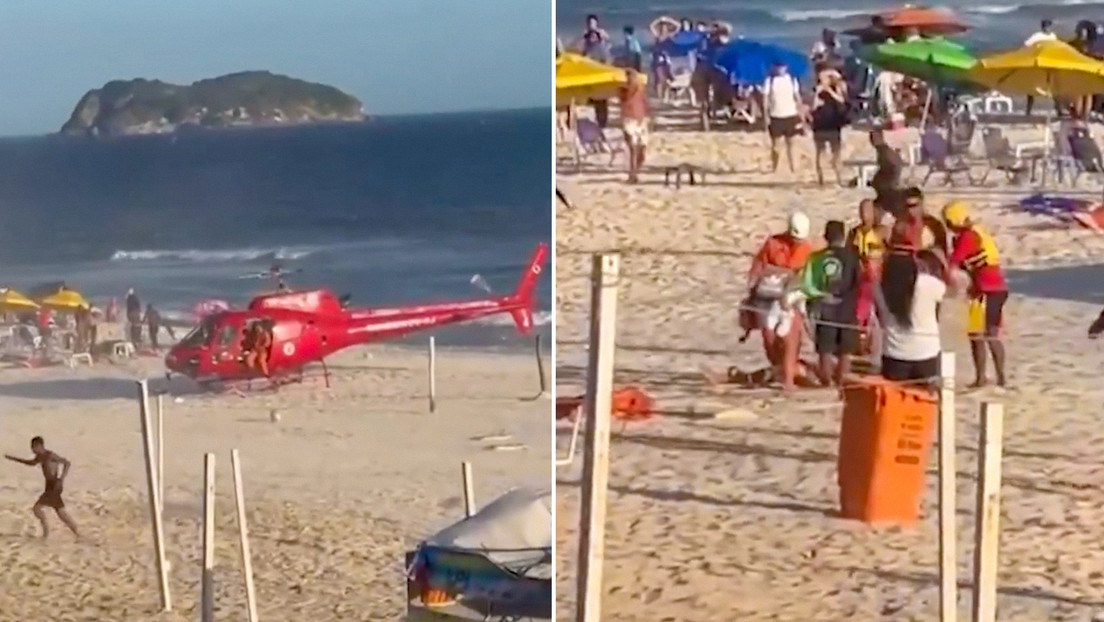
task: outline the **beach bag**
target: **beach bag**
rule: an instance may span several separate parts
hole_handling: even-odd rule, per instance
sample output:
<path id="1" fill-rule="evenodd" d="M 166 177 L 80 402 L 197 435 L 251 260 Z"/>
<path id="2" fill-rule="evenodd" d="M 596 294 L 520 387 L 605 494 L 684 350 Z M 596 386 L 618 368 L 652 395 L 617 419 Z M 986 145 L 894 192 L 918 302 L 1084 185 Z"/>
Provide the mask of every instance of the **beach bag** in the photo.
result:
<path id="1" fill-rule="evenodd" d="M 753 289 L 752 298 L 761 301 L 771 301 L 780 299 L 785 295 L 788 283 L 789 275 L 785 273 L 772 273 L 767 274 L 760 278 Z"/>

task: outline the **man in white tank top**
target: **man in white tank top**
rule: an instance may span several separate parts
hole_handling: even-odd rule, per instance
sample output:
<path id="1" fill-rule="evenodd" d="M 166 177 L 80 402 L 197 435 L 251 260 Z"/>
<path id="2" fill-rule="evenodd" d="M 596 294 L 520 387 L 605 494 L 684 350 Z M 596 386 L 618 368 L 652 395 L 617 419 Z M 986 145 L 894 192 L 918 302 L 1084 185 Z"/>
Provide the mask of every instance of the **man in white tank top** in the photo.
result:
<path id="1" fill-rule="evenodd" d="M 763 90 L 768 132 L 770 138 L 771 160 L 771 173 L 776 172 L 779 161 L 777 143 L 779 138 L 783 138 L 789 170 L 795 172 L 792 151 L 792 138 L 801 133 L 801 120 L 802 106 L 799 83 L 796 78 L 789 74 L 785 64 L 775 64 L 770 75 L 765 82 Z"/>

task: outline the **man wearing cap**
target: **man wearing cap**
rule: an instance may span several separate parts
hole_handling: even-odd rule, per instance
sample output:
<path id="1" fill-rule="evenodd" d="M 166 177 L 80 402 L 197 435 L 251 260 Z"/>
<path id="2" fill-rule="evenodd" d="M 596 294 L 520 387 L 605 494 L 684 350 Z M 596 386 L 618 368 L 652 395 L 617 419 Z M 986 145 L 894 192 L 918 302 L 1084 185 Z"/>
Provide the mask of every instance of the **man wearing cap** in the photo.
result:
<path id="1" fill-rule="evenodd" d="M 948 269 L 962 269 L 970 278 L 967 330 L 970 338 L 971 352 L 975 368 L 976 380 L 970 387 L 980 387 L 987 384 L 986 363 L 986 343 L 994 361 L 997 385 L 1006 386 L 1005 362 L 1006 356 L 1000 337 L 1003 309 L 1008 296 L 1008 287 L 999 264 L 999 257 L 996 245 L 991 236 L 971 220 L 965 201 L 953 201 L 944 206 L 942 216 L 948 228 L 954 235 L 953 249 L 948 260 Z"/>
<path id="2" fill-rule="evenodd" d="M 790 329 L 782 336 L 776 334 L 775 329 L 763 321 L 766 309 L 778 302 L 786 295 L 791 279 L 806 263 L 813 249 L 809 242 L 810 220 L 803 212 L 795 212 L 790 216 L 786 232 L 769 236 L 754 258 L 748 276 L 752 304 L 764 313 L 753 318 L 741 313 L 741 325 L 746 329 L 759 328 L 763 339 L 765 353 L 785 389 L 792 389 L 797 371 L 797 361 L 802 335 L 801 325 L 803 317 L 794 317 L 790 324 Z M 800 311 L 795 309 L 791 311 L 800 316 Z"/>

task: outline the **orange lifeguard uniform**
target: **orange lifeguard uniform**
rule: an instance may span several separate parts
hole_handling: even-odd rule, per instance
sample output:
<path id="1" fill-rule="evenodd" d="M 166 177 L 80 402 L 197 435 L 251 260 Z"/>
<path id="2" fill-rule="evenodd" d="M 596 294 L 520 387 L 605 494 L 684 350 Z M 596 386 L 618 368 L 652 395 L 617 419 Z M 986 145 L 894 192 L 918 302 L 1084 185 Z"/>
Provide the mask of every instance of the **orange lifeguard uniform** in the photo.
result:
<path id="1" fill-rule="evenodd" d="M 764 326 L 756 311 L 749 312 L 756 316 L 752 318 L 741 313 L 741 325 L 747 326 L 746 322 L 754 319 L 756 327 L 760 328 L 765 354 L 774 369 L 780 370 L 783 384 L 787 386 L 793 386 L 797 368 L 797 359 L 802 337 L 804 318 L 795 310 L 798 317 L 794 319 L 790 329 L 782 339 L 778 339 L 773 331 Z M 795 272 L 803 268 L 812 252 L 812 245 L 805 240 L 799 240 L 786 233 L 769 236 L 754 258 L 750 272 L 753 281 L 757 282 L 767 268 L 773 267 Z"/>
<path id="2" fill-rule="evenodd" d="M 259 325 L 255 325 L 251 330 L 252 336 L 251 343 L 248 350 L 245 355 L 245 363 L 248 368 L 253 369 L 265 377 L 270 377 L 268 364 L 270 351 L 272 343 L 272 337 L 268 330 Z"/>

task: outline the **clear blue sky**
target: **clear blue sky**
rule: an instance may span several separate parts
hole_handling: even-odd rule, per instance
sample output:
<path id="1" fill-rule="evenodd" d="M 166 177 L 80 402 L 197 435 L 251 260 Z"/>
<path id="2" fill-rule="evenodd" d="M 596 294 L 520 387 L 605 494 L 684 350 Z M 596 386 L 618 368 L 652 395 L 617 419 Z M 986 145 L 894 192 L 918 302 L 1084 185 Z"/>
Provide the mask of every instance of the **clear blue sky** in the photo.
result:
<path id="1" fill-rule="evenodd" d="M 372 115 L 551 106 L 552 4 L 549 0 L 0 0 L 0 136 L 40 134 L 59 130 L 82 94 L 112 79 L 153 78 L 182 83 L 242 70 L 264 69 L 337 87 L 359 98 Z"/>

